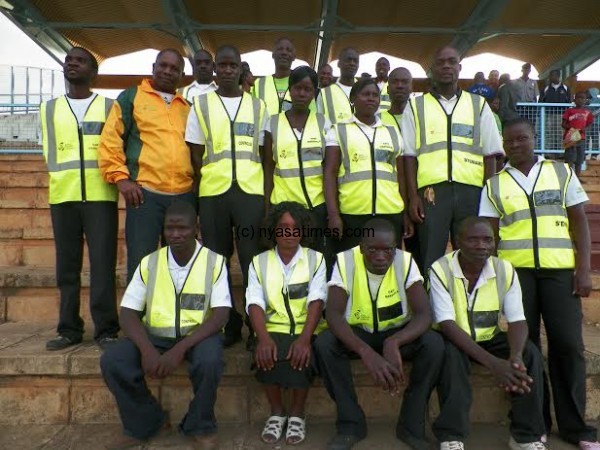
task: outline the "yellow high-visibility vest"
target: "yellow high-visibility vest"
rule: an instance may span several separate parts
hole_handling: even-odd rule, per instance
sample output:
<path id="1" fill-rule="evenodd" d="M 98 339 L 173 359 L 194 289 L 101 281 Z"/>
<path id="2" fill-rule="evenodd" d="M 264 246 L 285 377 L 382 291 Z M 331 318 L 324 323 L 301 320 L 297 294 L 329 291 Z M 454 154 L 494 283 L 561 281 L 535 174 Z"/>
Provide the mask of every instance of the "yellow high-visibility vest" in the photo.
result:
<path id="1" fill-rule="evenodd" d="M 338 187 L 340 212 L 344 214 L 362 215 L 367 214 L 390 214 L 401 213 L 404 209 L 404 204 L 399 191 L 398 179 L 396 162 L 399 146 L 398 134 L 393 128 L 383 125 L 376 127 L 372 144 L 356 123 L 350 122 L 335 125 L 341 152 L 341 162 L 338 174 Z"/>
<path id="2" fill-rule="evenodd" d="M 391 100 L 388 91 L 388 83 L 389 82 L 385 81 L 382 86 L 380 93 L 380 105 L 379 109 L 383 111 L 389 109 L 391 105 Z"/>
<path id="3" fill-rule="evenodd" d="M 569 182 L 573 174 L 572 170 L 567 164 L 544 160 L 532 193 L 528 195 L 505 168 L 487 181 L 487 189 L 488 197 L 500 214 L 498 256 L 510 262 L 517 268 L 571 269 L 575 267 L 574 251 L 569 231 L 569 222 L 566 205 L 566 193 Z"/>
<path id="4" fill-rule="evenodd" d="M 320 265 L 324 263 L 322 254 L 311 249 L 302 248 L 303 256 L 298 261 L 287 284 L 285 283 L 283 271 L 277 257 L 275 249 L 268 250 L 253 258 L 253 264 L 258 278 L 263 290 L 266 303 L 266 327 L 269 332 L 297 335 L 302 333 L 308 316 L 307 299 L 311 282 Z"/>
<path id="5" fill-rule="evenodd" d="M 454 276 L 450 267 L 456 251 L 439 258 L 432 266 L 431 269 L 439 279 L 452 299 L 455 313 L 455 321 L 457 325 L 477 342 L 490 341 L 500 330 L 499 324 L 505 296 L 514 281 L 515 272 L 510 263 L 499 258 L 489 257 L 496 276 L 489 279 L 485 285 L 480 286 L 471 305 L 468 300 L 468 294 L 463 279 Z"/>
<path id="6" fill-rule="evenodd" d="M 415 119 L 416 148 L 418 161 L 417 182 L 418 188 L 424 187 L 447 181 L 452 181 L 464 184 L 482 187 L 484 183 L 484 162 L 481 131 L 481 113 L 485 104 L 485 99 L 480 96 L 461 91 L 455 107 L 451 115 L 447 115 L 443 107 L 432 93 L 428 93 L 410 100 Z"/>
<path id="7" fill-rule="evenodd" d="M 193 333 L 203 322 L 210 308 L 212 289 L 224 266 L 224 257 L 203 246 L 197 254 L 191 265 L 190 270 L 180 293 L 176 293 L 168 266 L 168 247 L 164 247 L 143 258 L 140 265 L 140 271 L 142 279 L 147 288 L 146 293 L 146 309 L 143 321 L 146 328 L 151 335 L 168 338 L 179 338 Z"/>
<path id="8" fill-rule="evenodd" d="M 226 192 L 235 181 L 243 191 L 249 194 L 264 195 L 264 183 L 262 162 L 259 151 L 259 141 L 260 129 L 265 112 L 264 102 L 244 92 L 235 119 L 231 120 L 221 99 L 215 91 L 194 98 L 194 107 L 206 140 L 201 172 L 201 179 L 199 189 L 199 196 L 214 196 Z"/>
<path id="9" fill-rule="evenodd" d="M 351 305 L 347 319 L 350 325 L 360 327 L 371 333 L 375 333 L 403 326 L 410 318 L 410 311 L 406 295 L 404 284 L 410 270 L 411 258 L 410 254 L 401 250 L 397 249 L 394 258 L 393 263 L 385 274 L 375 299 L 371 297 L 368 281 L 367 270 L 365 266 L 363 256 L 360 250 L 360 245 L 337 255 L 337 262 L 341 277 L 345 285 Z"/>
<path id="10" fill-rule="evenodd" d="M 384 125 L 390 126 L 392 127 L 401 135 L 399 120 L 398 118 L 389 112 L 389 110 L 386 110 L 381 112 L 380 117 L 381 120 Z"/>
<path id="11" fill-rule="evenodd" d="M 118 192 L 116 186 L 105 182 L 98 168 L 98 149 L 101 133 L 114 100 L 97 95 L 90 104 L 79 129 L 76 117 L 69 106 L 66 96 L 62 96 L 40 104 L 40 117 L 42 129 L 43 155 L 46 161 L 50 177 L 49 188 L 49 204 L 55 204 L 72 201 L 118 201 Z"/>
<path id="12" fill-rule="evenodd" d="M 270 117 L 270 127 L 273 140 L 273 158 L 276 164 L 274 172 L 274 185 L 270 200 L 272 204 L 278 204 L 285 201 L 295 201 L 311 209 L 325 202 L 323 190 L 323 174 L 322 163 L 324 158 L 325 146 L 324 126 L 325 120 L 323 115 L 311 112 L 308 117 L 300 139 L 295 134 L 284 111 L 283 113 Z"/>
<path id="13" fill-rule="evenodd" d="M 291 109 L 292 105 L 292 98 L 288 87 L 285 92 L 283 98 L 280 98 L 275 83 L 274 75 L 260 77 L 255 83 L 252 93 L 255 97 L 259 98 L 265 102 L 268 114 L 272 116 Z M 316 111 L 316 103 L 313 98 L 308 108 L 312 111 Z"/>
<path id="14" fill-rule="evenodd" d="M 352 118 L 353 114 L 349 98 L 338 84 L 334 83 L 327 87 L 320 90 L 320 94 L 322 98 L 324 109 L 324 116 L 333 124 L 345 122 Z"/>

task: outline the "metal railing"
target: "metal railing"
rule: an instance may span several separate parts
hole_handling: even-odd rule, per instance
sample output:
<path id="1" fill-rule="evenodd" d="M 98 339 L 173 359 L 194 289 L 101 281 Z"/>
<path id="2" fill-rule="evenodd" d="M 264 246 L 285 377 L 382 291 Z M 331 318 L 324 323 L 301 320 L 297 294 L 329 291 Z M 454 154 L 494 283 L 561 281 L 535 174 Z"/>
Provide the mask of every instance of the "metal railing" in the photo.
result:
<path id="1" fill-rule="evenodd" d="M 526 117 L 534 123 L 536 130 L 536 143 L 535 152 L 541 154 L 564 154 L 564 149 L 562 145 L 564 129 L 562 127 L 562 116 L 566 109 L 573 107 L 573 104 L 557 103 L 517 103 L 517 111 L 522 117 Z M 586 139 L 586 155 L 600 155 L 600 118 L 595 117 L 594 123 L 585 131 Z M 587 106 L 595 115 L 600 114 L 600 104 L 595 103 Z"/>

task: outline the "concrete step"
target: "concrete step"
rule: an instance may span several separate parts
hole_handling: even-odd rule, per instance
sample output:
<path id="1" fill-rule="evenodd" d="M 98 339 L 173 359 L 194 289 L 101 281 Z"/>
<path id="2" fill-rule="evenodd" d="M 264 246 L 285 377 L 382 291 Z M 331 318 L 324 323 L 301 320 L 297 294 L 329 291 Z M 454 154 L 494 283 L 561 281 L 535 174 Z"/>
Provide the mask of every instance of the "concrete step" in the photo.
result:
<path id="1" fill-rule="evenodd" d="M 25 424 L 63 424 L 118 423 L 118 416 L 113 399 L 104 384 L 99 371 L 100 350 L 90 341 L 59 352 L 48 352 L 44 350 L 45 341 L 54 335 L 53 327 L 40 325 L 4 324 L 0 326 L 0 410 L 11 412 L 0 416 L 0 424 L 8 425 Z M 225 351 L 225 372 L 219 389 L 216 415 L 219 422 L 243 424 L 262 422 L 270 412 L 263 393 L 250 370 L 251 355 L 243 349 L 241 343 Z M 508 398 L 489 374 L 479 366 L 474 366 L 472 380 L 474 399 L 471 415 L 473 421 L 479 423 L 499 423 L 505 421 L 508 408 Z M 358 396 L 369 420 L 395 423 L 400 405 L 400 397 L 391 397 L 375 385 L 360 361 L 353 361 L 352 366 Z M 171 376 L 164 380 L 148 380 L 149 387 L 170 415 L 172 422 L 177 423 L 183 416 L 192 395 L 185 368 L 181 367 Z M 600 411 L 600 329 L 586 327 L 588 394 L 587 420 L 599 420 Z M 309 423 L 333 423 L 335 409 L 319 378 L 310 391 L 306 413 Z M 436 417 L 438 409 L 435 394 L 430 404 L 430 414 Z M 410 372 L 410 364 L 406 363 L 406 371 Z"/>

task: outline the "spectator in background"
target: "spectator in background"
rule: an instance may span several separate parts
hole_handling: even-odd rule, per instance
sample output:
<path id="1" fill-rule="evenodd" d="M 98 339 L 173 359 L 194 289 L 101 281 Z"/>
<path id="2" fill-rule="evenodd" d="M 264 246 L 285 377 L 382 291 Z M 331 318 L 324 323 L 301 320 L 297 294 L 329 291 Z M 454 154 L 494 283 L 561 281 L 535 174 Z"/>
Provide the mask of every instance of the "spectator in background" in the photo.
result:
<path id="1" fill-rule="evenodd" d="M 562 150 L 562 131 L 561 127 L 564 108 L 555 106 L 556 107 L 546 107 L 545 115 L 546 119 L 545 138 L 542 148 L 549 150 Z M 549 79 L 549 83 L 542 91 L 539 98 L 539 103 L 571 103 L 571 92 L 568 86 L 561 81 L 561 75 L 560 70 L 555 69 L 550 72 Z"/>
<path id="2" fill-rule="evenodd" d="M 388 75 L 390 71 L 390 64 L 388 58 L 382 57 L 377 60 L 375 68 L 376 77 L 376 81 L 380 92 L 380 110 L 385 110 L 389 109 L 390 105 L 390 97 L 388 93 Z"/>
<path id="3" fill-rule="evenodd" d="M 564 159 L 574 170 L 579 179 L 583 161 L 585 160 L 586 140 L 585 129 L 592 125 L 594 118 L 590 110 L 585 107 L 587 99 L 587 92 L 581 91 L 575 95 L 575 107 L 568 108 L 564 113 L 562 117 L 562 127 L 564 130 L 563 140 L 565 143 L 565 152 Z M 577 130 L 582 138 L 573 145 L 567 147 L 567 137 L 571 129 Z"/>
<path id="4" fill-rule="evenodd" d="M 244 92 L 250 93 L 254 85 L 254 77 L 252 73 L 249 68 L 245 68 L 242 66 L 239 83 L 241 87 Z"/>
<path id="5" fill-rule="evenodd" d="M 483 97 L 487 100 L 491 100 L 495 95 L 494 90 L 487 85 L 483 72 L 476 72 L 474 79 L 474 84 L 468 88 L 468 92 L 479 95 Z"/>
<path id="6" fill-rule="evenodd" d="M 180 89 L 178 91 L 188 102 L 192 103 L 194 97 L 217 89 L 217 86 L 213 78 L 214 68 L 214 62 L 212 54 L 209 51 L 202 49 L 196 52 L 192 61 L 193 67 L 194 80 L 191 84 Z"/>
<path id="7" fill-rule="evenodd" d="M 328 87 L 332 84 L 334 79 L 333 74 L 332 68 L 329 64 L 325 64 L 320 68 L 318 73 L 319 79 L 319 87 L 320 89 Z"/>
<path id="8" fill-rule="evenodd" d="M 498 88 L 500 84 L 499 79 L 499 75 L 500 75 L 498 70 L 491 70 L 488 76 L 488 80 L 487 82 L 488 86 L 497 91 Z"/>
<path id="9" fill-rule="evenodd" d="M 525 63 L 522 67 L 522 76 L 511 82 L 512 93 L 515 103 L 523 102 L 532 103 L 536 102 L 539 95 L 539 89 L 536 81 L 529 78 L 529 75 L 531 71 L 531 63 Z"/>
<path id="10" fill-rule="evenodd" d="M 499 102 L 499 106 L 498 115 L 503 123 L 509 120 L 520 117 L 517 113 L 515 103 L 510 86 L 510 75 L 506 73 L 499 77 L 499 86 L 497 91 L 497 95 Z"/>
<path id="11" fill-rule="evenodd" d="M 361 78 L 372 78 L 371 74 L 366 72 L 362 72 L 364 73 L 361 73 Z"/>

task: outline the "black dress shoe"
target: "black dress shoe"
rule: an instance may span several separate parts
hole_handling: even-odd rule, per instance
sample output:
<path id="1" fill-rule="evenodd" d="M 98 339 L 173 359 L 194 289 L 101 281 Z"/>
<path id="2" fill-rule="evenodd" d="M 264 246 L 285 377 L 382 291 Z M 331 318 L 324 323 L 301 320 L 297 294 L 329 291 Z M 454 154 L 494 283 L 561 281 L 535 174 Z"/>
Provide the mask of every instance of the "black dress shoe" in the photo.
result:
<path id="1" fill-rule="evenodd" d="M 73 340 L 65 336 L 59 336 L 51 340 L 46 343 L 46 349 L 50 351 L 62 350 L 70 346 L 76 345 L 81 343 L 81 339 L 77 340 Z"/>
<path id="2" fill-rule="evenodd" d="M 353 448 L 355 444 L 364 439 L 354 435 L 346 435 L 338 434 L 327 444 L 327 450 L 349 450 Z"/>
<path id="3" fill-rule="evenodd" d="M 116 336 L 106 336 L 96 340 L 96 344 L 104 351 L 105 350 L 110 346 L 118 342 L 118 337 Z"/>

